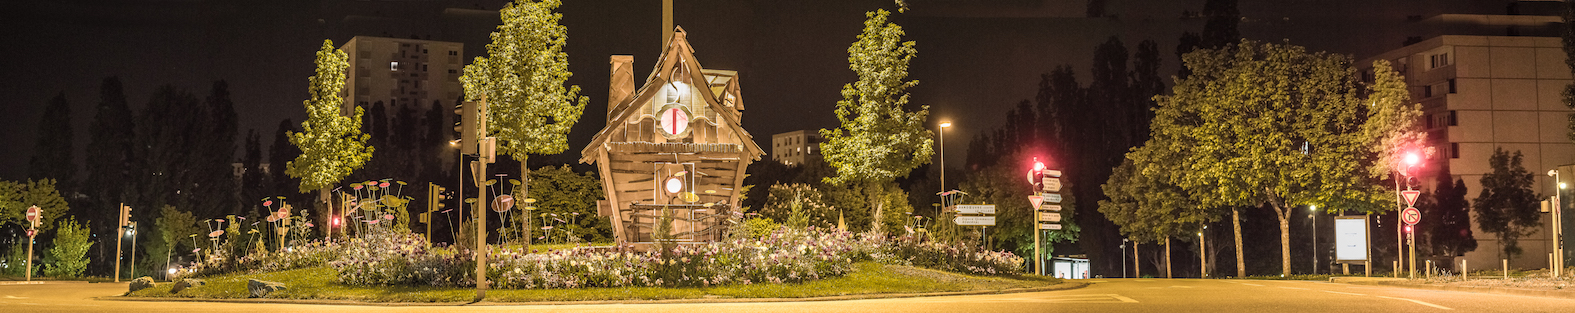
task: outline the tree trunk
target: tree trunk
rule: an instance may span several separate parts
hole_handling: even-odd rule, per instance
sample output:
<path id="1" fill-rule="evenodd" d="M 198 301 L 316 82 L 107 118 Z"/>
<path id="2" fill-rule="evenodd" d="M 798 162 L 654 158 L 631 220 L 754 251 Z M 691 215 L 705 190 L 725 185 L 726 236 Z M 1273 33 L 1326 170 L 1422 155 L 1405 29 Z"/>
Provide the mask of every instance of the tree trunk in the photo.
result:
<path id="1" fill-rule="evenodd" d="M 1282 263 L 1282 276 L 1290 274 L 1290 251 L 1289 247 L 1290 243 L 1289 232 L 1289 208 L 1284 207 L 1285 204 L 1273 193 L 1273 190 L 1266 187 L 1266 197 L 1269 204 L 1274 210 L 1279 223 L 1281 241 Z"/>
<path id="2" fill-rule="evenodd" d="M 1238 278 L 1245 277 L 1244 248 L 1239 212 L 1239 208 L 1233 206 L 1232 211 L 1232 221 L 1234 232 L 1235 254 Z"/>
<path id="3" fill-rule="evenodd" d="M 872 229 L 874 232 L 881 233 L 883 232 L 883 201 L 881 201 L 883 190 L 878 183 L 868 183 L 868 186 L 865 191 L 866 191 L 869 203 L 873 209 L 872 222 Z M 980 240 L 984 240 L 982 232 Z"/>
<path id="4" fill-rule="evenodd" d="M 530 251 L 530 246 L 532 242 L 530 224 L 531 212 L 524 208 L 532 204 L 523 202 L 530 197 L 528 191 L 530 180 L 530 170 L 527 164 L 528 155 L 526 156 L 521 156 L 519 161 L 521 170 L 521 183 L 516 189 L 518 194 L 514 196 L 516 205 L 520 210 L 521 220 L 521 234 L 523 251 Z"/>
<path id="5" fill-rule="evenodd" d="M 318 189 L 318 198 L 315 202 L 319 208 L 317 216 L 312 219 L 325 227 L 321 227 L 325 236 L 329 237 L 328 240 L 331 241 L 333 232 L 332 217 L 334 210 L 334 202 L 331 197 L 330 190 L 326 187 Z"/>
<path id="6" fill-rule="evenodd" d="M 1141 266 L 1138 247 L 1138 243 L 1135 241 L 1132 242 L 1133 254 L 1134 278 L 1142 278 L 1140 271 Z"/>
<path id="7" fill-rule="evenodd" d="M 1167 236 L 1164 241 L 1165 255 L 1165 270 L 1167 279 L 1173 278 L 1172 270 L 1171 257 L 1171 239 Z"/>

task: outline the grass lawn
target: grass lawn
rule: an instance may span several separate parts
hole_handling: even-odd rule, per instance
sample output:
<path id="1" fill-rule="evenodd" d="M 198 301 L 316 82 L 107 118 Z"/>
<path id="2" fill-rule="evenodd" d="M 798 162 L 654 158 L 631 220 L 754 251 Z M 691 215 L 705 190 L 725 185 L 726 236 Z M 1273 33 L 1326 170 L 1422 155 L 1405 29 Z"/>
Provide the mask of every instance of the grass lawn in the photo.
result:
<path id="1" fill-rule="evenodd" d="M 708 297 L 733 298 L 791 298 L 890 293 L 915 293 L 990 290 L 1048 286 L 1062 283 L 1059 279 L 1034 276 L 1010 277 L 982 277 L 909 267 L 885 265 L 872 262 L 856 263 L 857 270 L 849 275 L 798 284 L 768 284 L 736 285 L 702 288 L 669 288 L 647 287 L 513 290 L 495 289 L 488 292 L 487 301 L 503 302 L 690 299 Z M 169 293 L 172 283 L 159 283 L 154 287 L 127 294 L 131 297 L 151 297 L 229 299 L 247 298 L 249 294 L 246 287 L 248 279 L 283 282 L 288 288 L 275 293 L 268 298 L 346 300 L 373 302 L 469 302 L 474 296 L 474 289 L 465 288 L 414 287 L 402 286 L 369 287 L 345 285 L 337 282 L 336 273 L 327 266 L 278 272 L 224 275 L 205 278 L 207 285 L 184 290 L 178 294 Z"/>

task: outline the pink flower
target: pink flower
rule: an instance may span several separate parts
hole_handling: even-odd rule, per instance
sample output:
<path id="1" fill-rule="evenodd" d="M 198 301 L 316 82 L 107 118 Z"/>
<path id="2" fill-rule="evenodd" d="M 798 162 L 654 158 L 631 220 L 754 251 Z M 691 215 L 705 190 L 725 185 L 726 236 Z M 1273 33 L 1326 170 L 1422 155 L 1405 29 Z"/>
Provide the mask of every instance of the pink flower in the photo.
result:
<path id="1" fill-rule="evenodd" d="M 383 214 L 383 219 L 388 220 L 392 220 L 395 218 L 394 215 L 390 214 L 385 214 L 384 216 Z"/>
<path id="2" fill-rule="evenodd" d="M 265 206 L 271 206 L 272 203 L 274 203 L 270 200 L 266 201 L 264 201 L 263 204 Z"/>
<path id="3" fill-rule="evenodd" d="M 217 230 L 208 234 L 209 237 L 212 238 L 216 238 L 224 233 L 224 230 Z"/>
<path id="4" fill-rule="evenodd" d="M 363 186 L 359 185 L 355 185 L 354 187 L 353 185 L 353 190 L 359 190 L 363 188 Z"/>
<path id="5" fill-rule="evenodd" d="M 390 186 L 391 185 L 387 182 L 383 182 L 379 184 L 380 189 L 381 188 L 385 188 Z"/>

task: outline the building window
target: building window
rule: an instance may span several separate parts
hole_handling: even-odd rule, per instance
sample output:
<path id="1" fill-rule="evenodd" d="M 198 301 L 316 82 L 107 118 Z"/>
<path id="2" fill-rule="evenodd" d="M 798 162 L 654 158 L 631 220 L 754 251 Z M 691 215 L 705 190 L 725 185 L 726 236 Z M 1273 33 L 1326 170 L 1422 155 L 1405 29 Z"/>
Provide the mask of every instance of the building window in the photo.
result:
<path id="1" fill-rule="evenodd" d="M 1450 62 L 1449 54 L 1447 53 L 1442 53 L 1431 55 L 1429 61 L 1430 66 L 1429 69 L 1434 69 L 1452 64 Z"/>
<path id="2" fill-rule="evenodd" d="M 1456 80 L 1457 79 L 1451 78 L 1447 80 L 1448 88 L 1448 93 L 1453 94 L 1457 93 L 1457 89 Z"/>
<path id="3" fill-rule="evenodd" d="M 1435 127 L 1434 125 L 1435 125 L 1434 121 L 1435 117 L 1431 114 L 1424 118 L 1425 124 L 1425 129 L 1431 129 Z"/>
<path id="4" fill-rule="evenodd" d="M 362 59 L 369 59 L 370 57 L 370 51 L 362 50 L 361 49 L 358 53 L 359 58 Z"/>
<path id="5" fill-rule="evenodd" d="M 390 71 L 398 71 L 399 69 L 399 62 L 395 61 L 391 62 L 390 63 Z"/>
<path id="6" fill-rule="evenodd" d="M 1457 143 L 1452 143 L 1454 142 L 1450 143 L 1450 155 L 1452 159 L 1456 159 L 1460 158 L 1459 148 L 1459 144 Z"/>
<path id="7" fill-rule="evenodd" d="M 1433 86 L 1429 85 L 1425 86 L 1423 86 L 1423 98 L 1428 98 L 1433 97 Z"/>
<path id="8" fill-rule="evenodd" d="M 457 51 L 448 51 L 448 55 L 453 56 L 458 56 Z"/>
<path id="9" fill-rule="evenodd" d="M 1457 114 L 1455 110 L 1450 110 L 1448 113 L 1447 121 L 1447 125 L 1450 126 L 1456 126 L 1458 125 Z"/>
<path id="10" fill-rule="evenodd" d="M 424 63 L 422 65 L 422 71 L 424 72 L 428 71 L 428 65 Z"/>

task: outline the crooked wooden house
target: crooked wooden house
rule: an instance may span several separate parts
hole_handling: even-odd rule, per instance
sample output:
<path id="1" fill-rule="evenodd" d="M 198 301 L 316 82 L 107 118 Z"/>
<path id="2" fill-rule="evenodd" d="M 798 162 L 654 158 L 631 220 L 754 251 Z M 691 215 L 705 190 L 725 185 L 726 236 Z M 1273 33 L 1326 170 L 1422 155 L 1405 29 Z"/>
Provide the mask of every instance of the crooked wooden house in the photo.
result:
<path id="1" fill-rule="evenodd" d="M 655 234 L 662 209 L 669 209 L 672 226 L 668 238 L 679 243 L 698 243 L 722 240 L 726 231 L 728 217 L 736 211 L 747 166 L 765 154 L 740 124 L 743 103 L 736 71 L 704 69 L 697 60 L 682 28 L 678 27 L 668 41 L 652 72 L 637 90 L 633 75 L 633 55 L 615 55 L 610 58 L 611 67 L 607 124 L 582 151 L 581 163 L 594 163 L 599 168 L 606 200 L 600 203 L 600 215 L 610 218 L 616 241 L 639 246 L 655 242 L 660 237 Z"/>

